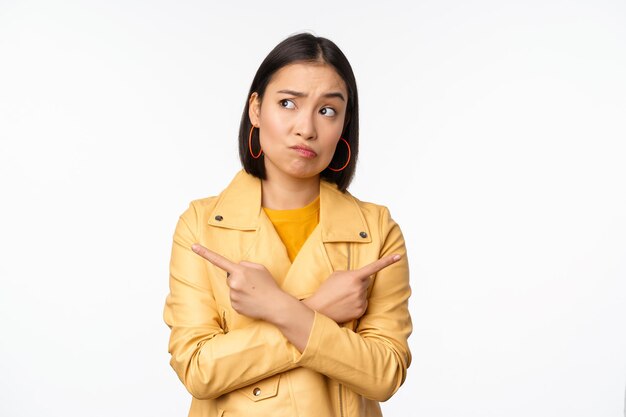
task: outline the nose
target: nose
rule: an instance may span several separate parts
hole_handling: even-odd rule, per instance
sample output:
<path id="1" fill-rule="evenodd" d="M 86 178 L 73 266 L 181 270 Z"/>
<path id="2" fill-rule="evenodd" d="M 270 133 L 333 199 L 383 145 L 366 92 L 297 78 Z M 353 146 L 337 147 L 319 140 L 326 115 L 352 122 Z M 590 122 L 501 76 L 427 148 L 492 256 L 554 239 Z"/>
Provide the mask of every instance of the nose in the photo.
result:
<path id="1" fill-rule="evenodd" d="M 316 130 L 314 116 L 308 112 L 300 112 L 296 121 L 295 128 L 295 134 L 306 140 L 312 140 L 316 138 Z"/>

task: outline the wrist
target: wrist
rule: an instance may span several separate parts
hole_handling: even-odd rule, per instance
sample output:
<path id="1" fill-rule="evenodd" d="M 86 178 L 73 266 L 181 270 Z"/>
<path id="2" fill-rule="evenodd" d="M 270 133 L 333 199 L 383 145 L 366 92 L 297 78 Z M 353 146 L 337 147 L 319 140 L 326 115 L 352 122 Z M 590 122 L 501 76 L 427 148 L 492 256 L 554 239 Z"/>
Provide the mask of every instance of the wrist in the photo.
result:
<path id="1" fill-rule="evenodd" d="M 267 311 L 267 317 L 263 319 L 273 324 L 280 328 L 283 328 L 290 325 L 296 317 L 301 317 L 310 313 L 313 313 L 313 307 L 303 301 L 301 301 L 287 293 L 282 292 L 278 297 L 273 298 L 271 306 Z"/>
<path id="2" fill-rule="evenodd" d="M 300 301 L 311 310 L 319 311 L 319 304 L 317 299 L 314 294 Z"/>
<path id="3" fill-rule="evenodd" d="M 290 295 L 285 293 L 286 296 L 273 300 L 274 304 L 268 321 L 276 326 L 291 343 L 301 352 L 303 352 L 308 342 L 315 317 L 315 312 L 298 299 Z"/>

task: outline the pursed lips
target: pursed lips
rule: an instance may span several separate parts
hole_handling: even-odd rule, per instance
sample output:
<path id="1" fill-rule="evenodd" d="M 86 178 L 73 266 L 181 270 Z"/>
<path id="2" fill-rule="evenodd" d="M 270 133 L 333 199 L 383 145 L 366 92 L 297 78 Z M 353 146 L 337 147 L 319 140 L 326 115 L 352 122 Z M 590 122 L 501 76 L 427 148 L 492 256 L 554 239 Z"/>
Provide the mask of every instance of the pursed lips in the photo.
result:
<path id="1" fill-rule="evenodd" d="M 297 146 L 293 146 L 290 148 L 294 150 L 297 152 L 301 155 L 308 158 L 312 158 L 317 156 L 317 154 L 314 150 L 309 147 L 302 145 L 295 145 Z"/>

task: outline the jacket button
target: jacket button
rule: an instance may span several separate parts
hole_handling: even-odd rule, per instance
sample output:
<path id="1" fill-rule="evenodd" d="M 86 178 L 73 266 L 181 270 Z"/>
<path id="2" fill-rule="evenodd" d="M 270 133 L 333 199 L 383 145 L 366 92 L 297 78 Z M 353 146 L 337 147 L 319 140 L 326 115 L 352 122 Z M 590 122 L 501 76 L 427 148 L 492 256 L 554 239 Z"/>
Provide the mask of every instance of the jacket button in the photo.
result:
<path id="1" fill-rule="evenodd" d="M 219 215 L 216 215 L 215 218 L 216 221 L 221 221 L 223 220 L 223 216 Z"/>
<path id="2" fill-rule="evenodd" d="M 257 387 L 255 389 L 254 387 L 253 394 L 255 396 L 259 396 L 261 393 L 261 389 Z"/>
<path id="3" fill-rule="evenodd" d="M 367 238 L 368 234 L 367 236 L 367 233 L 362 231 L 362 232 L 359 233 L 359 236 L 362 238 Z"/>

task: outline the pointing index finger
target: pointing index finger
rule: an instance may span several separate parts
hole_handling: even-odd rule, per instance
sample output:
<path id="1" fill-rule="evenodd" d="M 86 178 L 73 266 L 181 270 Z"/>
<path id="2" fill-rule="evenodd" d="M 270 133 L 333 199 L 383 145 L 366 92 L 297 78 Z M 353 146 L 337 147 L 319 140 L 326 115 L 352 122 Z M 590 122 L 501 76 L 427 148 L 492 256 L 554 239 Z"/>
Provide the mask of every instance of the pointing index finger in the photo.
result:
<path id="1" fill-rule="evenodd" d="M 364 276 L 370 276 L 375 274 L 381 270 L 394 263 L 401 259 L 401 256 L 397 254 L 388 255 L 358 269 L 357 271 Z"/>
<path id="2" fill-rule="evenodd" d="M 201 245 L 196 243 L 192 245 L 191 249 L 197 254 L 210 262 L 214 265 L 220 268 L 229 273 L 233 272 L 237 265 L 228 259 L 221 255 L 217 253 L 212 251 Z"/>

